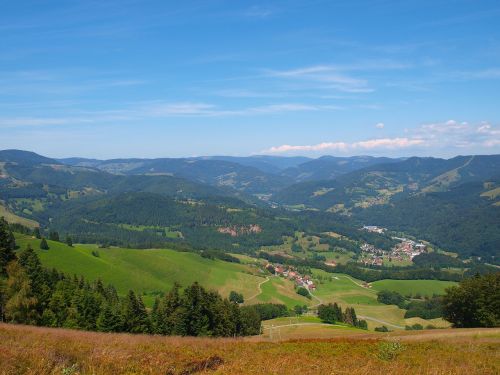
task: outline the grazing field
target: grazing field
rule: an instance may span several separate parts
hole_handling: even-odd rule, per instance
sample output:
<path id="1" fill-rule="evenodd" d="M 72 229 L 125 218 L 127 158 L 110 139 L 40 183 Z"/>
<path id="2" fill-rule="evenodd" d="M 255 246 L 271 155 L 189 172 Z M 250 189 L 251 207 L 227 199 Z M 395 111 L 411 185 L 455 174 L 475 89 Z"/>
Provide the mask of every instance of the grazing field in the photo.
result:
<path id="1" fill-rule="evenodd" d="M 292 308 L 297 305 L 303 306 L 304 305 L 311 305 L 313 301 L 296 293 L 294 288 L 294 284 L 290 281 L 279 277 L 271 277 L 268 282 L 263 283 L 261 286 L 262 293 L 255 298 L 255 302 L 276 303 L 280 303 L 285 304 L 288 308 Z"/>
<path id="2" fill-rule="evenodd" d="M 393 374 L 446 374 L 491 375 L 500 373 L 500 329 L 444 330 L 382 334 L 369 333 L 359 334 L 340 328 L 331 328 L 339 335 L 335 338 L 325 339 L 302 339 L 290 341 L 272 341 L 263 337 L 237 339 L 184 338 L 121 334 L 107 334 L 58 329 L 0 324 L 0 373 L 4 375 L 31 374 L 43 375 L 48 374 L 160 374 L 164 375 L 217 374 L 361 374 L 380 375 Z"/>
<path id="3" fill-rule="evenodd" d="M 395 291 L 403 295 L 414 295 L 419 294 L 422 296 L 432 296 L 433 294 L 442 295 L 444 294 L 446 288 L 456 285 L 458 284 L 451 281 L 429 280 L 382 280 L 371 283 L 373 289 L 378 291 L 383 290 L 388 290 Z"/>
<path id="4" fill-rule="evenodd" d="M 26 227 L 34 229 L 34 228 L 39 226 L 39 225 L 36 221 L 25 218 L 17 215 L 13 213 L 0 203 L 0 217 L 3 217 L 10 223 L 20 224 Z"/>
<path id="5" fill-rule="evenodd" d="M 29 243 L 39 256 L 43 265 L 70 274 L 82 275 L 89 280 L 95 280 L 99 278 L 104 282 L 113 284 L 120 294 L 124 294 L 130 289 L 143 293 L 146 304 L 151 305 L 155 295 L 169 290 L 176 281 L 184 286 L 197 281 L 205 287 L 216 289 L 224 296 L 228 296 L 232 289 L 247 297 L 258 293 L 258 284 L 265 279 L 261 276 L 256 275 L 256 269 L 250 266 L 216 260 L 207 259 L 193 253 L 181 252 L 165 249 L 138 250 L 117 248 L 99 249 L 95 246 L 77 245 L 70 247 L 60 242 L 48 241 L 50 249 L 45 251 L 39 249 L 39 240 L 23 235 L 16 237 L 16 242 L 22 250 Z"/>
<path id="6" fill-rule="evenodd" d="M 431 324 L 438 327 L 446 327 L 450 324 L 441 319 L 435 320 L 426 320 L 418 318 L 408 319 L 404 318 L 405 311 L 394 305 L 386 305 L 377 301 L 377 292 L 384 289 L 386 285 L 393 288 L 398 288 L 401 290 L 408 290 L 412 285 L 416 290 L 423 291 L 426 286 L 431 294 L 439 292 L 456 283 L 433 280 L 385 280 L 372 283 L 372 288 L 363 287 L 363 281 L 355 279 L 348 275 L 342 274 L 333 274 L 320 270 L 313 270 L 314 277 L 318 280 L 317 284 L 317 290 L 313 293 L 322 303 L 337 302 L 343 307 L 351 306 L 355 308 L 357 314 L 363 319 L 367 320 L 369 329 L 373 329 L 379 326 L 385 325 L 390 329 L 404 329 L 405 325 L 411 325 L 418 322 L 424 326 Z"/>

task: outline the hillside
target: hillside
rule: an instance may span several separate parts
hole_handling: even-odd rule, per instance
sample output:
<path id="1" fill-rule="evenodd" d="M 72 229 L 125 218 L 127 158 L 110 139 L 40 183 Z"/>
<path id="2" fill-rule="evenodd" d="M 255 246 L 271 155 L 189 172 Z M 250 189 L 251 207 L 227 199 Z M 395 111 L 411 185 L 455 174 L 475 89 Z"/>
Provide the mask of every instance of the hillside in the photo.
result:
<path id="1" fill-rule="evenodd" d="M 394 161 L 390 163 L 377 164 L 342 175 L 334 180 L 305 182 L 286 187 L 271 198 L 276 202 L 288 205 L 294 205 L 303 204 L 307 206 L 324 210 L 350 210 L 354 207 L 364 208 L 388 203 L 406 196 L 429 192 L 446 191 L 461 184 L 472 182 L 485 181 L 497 175 L 500 168 L 500 155 L 489 156 L 460 156 L 450 159 L 422 158 L 413 157 L 402 161 Z"/>
<path id="2" fill-rule="evenodd" d="M 226 262 L 221 260 L 204 258 L 198 254 L 187 252 L 180 252 L 167 249 L 148 249 L 144 250 L 117 248 L 109 248 L 103 249 L 90 245 L 75 245 L 71 247 L 59 242 L 48 241 L 50 249 L 46 251 L 38 249 L 40 241 L 29 236 L 17 235 L 16 242 L 22 250 L 29 244 L 35 249 L 43 265 L 48 268 L 55 268 L 59 271 L 72 275 L 81 275 L 90 280 L 96 280 L 100 278 L 106 284 L 110 283 L 115 286 L 119 294 L 124 295 L 131 289 L 144 295 L 144 301 L 151 306 L 155 297 L 171 289 L 176 282 L 184 286 L 189 285 L 196 281 L 207 288 L 217 290 L 226 298 L 232 290 L 243 294 L 244 298 L 257 297 L 252 303 L 261 302 L 284 303 L 291 308 L 297 304 L 308 304 L 309 300 L 294 293 L 292 282 L 282 283 L 278 291 L 274 288 L 259 290 L 259 284 L 266 280 L 255 266 L 235 263 Z"/>
<path id="3" fill-rule="evenodd" d="M 271 342 L 264 338 L 236 339 L 206 339 L 94 333 L 69 330 L 10 325 L 0 324 L 0 360 L 3 374 L 116 374 L 120 373 L 185 375 L 201 373 L 234 374 L 324 374 L 328 373 L 373 374 L 466 374 L 476 375 L 495 374 L 500 372 L 500 333 L 498 329 L 462 329 L 416 332 L 400 334 L 364 334 L 342 329 L 331 329 L 331 339 L 280 341 Z"/>
<path id="4" fill-rule="evenodd" d="M 281 175 L 287 176 L 292 178 L 297 182 L 311 181 L 332 180 L 344 174 L 369 167 L 373 165 L 397 162 L 403 159 L 394 159 L 383 157 L 360 156 L 346 157 L 322 156 L 322 157 L 301 163 L 295 166 L 288 168 L 281 172 Z"/>
<path id="5" fill-rule="evenodd" d="M 447 160 L 430 158 L 411 158 L 401 162 L 377 165 L 340 176 L 337 180 L 314 182 L 306 182 L 290 186 L 273 196 L 273 200 L 293 208 L 300 207 L 318 209 L 349 216 L 360 225 L 377 225 L 423 238 L 444 249 L 458 253 L 465 257 L 473 255 L 490 257 L 498 255 L 500 212 L 496 190 L 499 184 L 500 156 L 464 156 Z"/>
<path id="6" fill-rule="evenodd" d="M 129 175 L 162 175 L 179 177 L 192 181 L 219 187 L 228 187 L 251 194 L 268 194 L 279 190 L 282 186 L 291 184 L 294 180 L 264 171 L 256 167 L 266 165 L 264 169 L 268 170 L 273 164 L 263 162 L 259 163 L 254 159 L 242 163 L 236 158 L 213 158 L 181 158 L 135 159 L 115 159 L 100 161 L 80 159 L 61 159 L 67 164 L 72 164 L 78 166 L 90 166 L 109 173 Z"/>

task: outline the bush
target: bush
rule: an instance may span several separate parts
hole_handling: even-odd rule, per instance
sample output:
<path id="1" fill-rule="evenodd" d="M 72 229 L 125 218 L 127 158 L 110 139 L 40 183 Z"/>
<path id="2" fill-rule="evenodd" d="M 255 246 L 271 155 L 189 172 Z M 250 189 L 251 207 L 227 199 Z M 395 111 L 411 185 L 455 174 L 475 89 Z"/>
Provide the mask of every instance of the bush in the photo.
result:
<path id="1" fill-rule="evenodd" d="M 311 299 L 311 296 L 308 290 L 309 289 L 307 289 L 303 287 L 298 287 L 296 293 L 297 291 L 297 294 L 301 295 L 309 299 Z"/>
<path id="2" fill-rule="evenodd" d="M 385 361 L 389 361 L 393 360 L 405 349 L 404 345 L 399 342 L 395 341 L 397 342 L 383 342 L 379 344 L 378 353 L 378 358 Z"/>
<path id="3" fill-rule="evenodd" d="M 406 304 L 405 298 L 399 293 L 394 291 L 384 290 L 383 290 L 377 293 L 377 301 L 385 304 L 392 305 L 396 305 L 401 308 L 404 308 Z"/>
<path id="4" fill-rule="evenodd" d="M 390 332 L 388 328 L 384 325 L 383 326 L 377 327 L 374 329 L 376 332 Z"/>
<path id="5" fill-rule="evenodd" d="M 229 295 L 229 301 L 236 303 L 242 303 L 244 302 L 244 298 L 242 294 L 235 291 L 231 291 Z"/>

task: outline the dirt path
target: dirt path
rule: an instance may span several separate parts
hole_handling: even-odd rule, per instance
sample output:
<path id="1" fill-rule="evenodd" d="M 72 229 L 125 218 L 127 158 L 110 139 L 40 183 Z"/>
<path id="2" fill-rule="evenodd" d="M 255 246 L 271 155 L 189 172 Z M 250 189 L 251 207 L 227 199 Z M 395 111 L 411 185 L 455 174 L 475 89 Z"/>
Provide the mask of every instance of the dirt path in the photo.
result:
<path id="1" fill-rule="evenodd" d="M 255 298 L 261 294 L 262 293 L 262 289 L 261 286 L 265 283 L 269 281 L 271 279 L 267 276 L 266 275 L 266 280 L 263 281 L 258 284 L 258 288 L 259 292 L 254 295 L 248 298 L 247 298 L 245 302 L 247 302 Z"/>
<path id="2" fill-rule="evenodd" d="M 405 329 L 405 327 L 393 324 L 379 319 L 367 316 L 358 315 L 358 319 L 359 318 L 366 320 L 369 320 L 380 323 L 384 325 L 393 327 L 399 329 Z"/>

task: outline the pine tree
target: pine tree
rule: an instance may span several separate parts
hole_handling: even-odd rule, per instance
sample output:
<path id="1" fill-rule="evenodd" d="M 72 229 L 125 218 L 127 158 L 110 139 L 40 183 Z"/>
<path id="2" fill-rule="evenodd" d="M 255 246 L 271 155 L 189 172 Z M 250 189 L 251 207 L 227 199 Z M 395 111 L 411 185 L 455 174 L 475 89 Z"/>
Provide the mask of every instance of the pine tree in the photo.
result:
<path id="1" fill-rule="evenodd" d="M 137 298 L 134 292 L 131 289 L 124 301 L 123 306 L 121 317 L 121 322 L 124 330 L 128 332 L 135 333 L 145 333 L 149 332 L 149 321 L 148 317 L 147 312 L 141 298 Z"/>
<path id="2" fill-rule="evenodd" d="M 71 247 L 73 246 L 73 242 L 71 237 L 68 235 L 67 237 L 66 235 L 66 239 L 65 241 L 67 245 Z"/>
<path id="3" fill-rule="evenodd" d="M 23 267 L 29 278 L 33 293 L 38 302 L 37 310 L 41 316 L 44 308 L 48 305 L 52 292 L 52 287 L 49 283 L 49 274 L 43 269 L 40 261 L 37 255 L 29 244 L 26 249 L 19 254 L 19 264 Z"/>
<path id="4" fill-rule="evenodd" d="M 39 227 L 35 227 L 34 231 L 33 232 L 33 236 L 35 236 L 35 238 L 40 239 L 41 239 L 41 235 Z"/>
<path id="5" fill-rule="evenodd" d="M 5 315 L 7 320 L 15 323 L 30 324 L 35 324 L 37 320 L 37 314 L 36 310 L 37 300 L 33 295 L 28 276 L 21 265 L 16 261 L 12 261 L 7 267 L 8 278 L 6 288 L 6 294 L 7 300 L 5 306 Z"/>
<path id="6" fill-rule="evenodd" d="M 49 250 L 49 247 L 47 242 L 45 238 L 42 238 L 40 244 L 40 249 L 45 250 Z"/>
<path id="7" fill-rule="evenodd" d="M 97 330 L 103 332 L 117 332 L 121 330 L 120 318 L 113 309 L 111 303 L 104 302 L 101 307 L 101 311 L 97 320 Z"/>
<path id="8" fill-rule="evenodd" d="M 15 248 L 15 243 L 12 233 L 9 228 L 8 224 L 2 216 L 0 219 L 0 276 L 5 276 L 8 263 L 16 259 L 16 256 L 14 252 Z"/>

